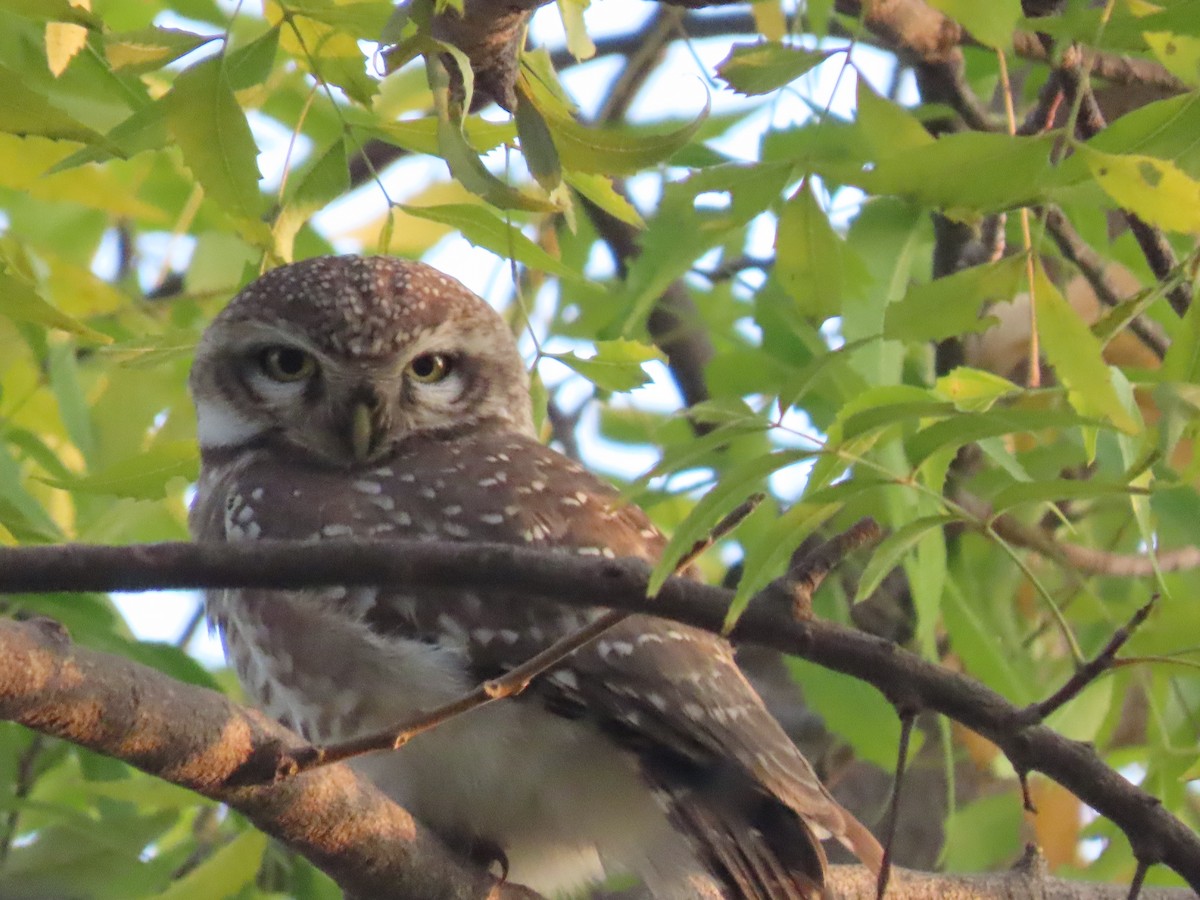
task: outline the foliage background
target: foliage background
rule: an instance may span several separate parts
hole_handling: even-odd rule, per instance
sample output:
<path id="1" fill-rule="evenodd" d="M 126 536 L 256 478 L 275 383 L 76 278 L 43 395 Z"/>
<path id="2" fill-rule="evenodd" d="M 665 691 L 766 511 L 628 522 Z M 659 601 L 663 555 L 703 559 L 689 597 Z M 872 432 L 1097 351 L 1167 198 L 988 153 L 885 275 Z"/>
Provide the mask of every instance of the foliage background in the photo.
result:
<path id="1" fill-rule="evenodd" d="M 536 407 L 547 437 L 623 482 L 682 550 L 755 489 L 771 497 L 705 565 L 715 581 L 739 560 L 743 598 L 779 574 L 805 537 L 873 515 L 891 535 L 817 595 L 817 614 L 867 626 L 978 678 L 1020 705 L 1040 699 L 1156 591 L 1163 599 L 1115 669 L 1052 718 L 1055 728 L 1088 742 L 1195 828 L 1197 576 L 1185 563 L 1200 512 L 1194 446 L 1199 327 L 1190 299 L 1200 218 L 1200 9 L 1194 1 L 1067 3 L 1036 23 L 1015 3 L 935 3 L 971 31 L 948 92 L 935 64 L 911 58 L 832 4 L 773 2 L 696 13 L 609 0 L 611 23 L 589 37 L 577 0 L 562 1 L 563 39 L 542 21 L 522 64 L 517 121 L 492 104 L 463 118 L 421 5 L 401 17 L 383 0 L 217 3 L 212 0 L 0 0 L 0 535 L 4 543 L 186 540 L 186 489 L 198 466 L 186 377 L 191 348 L 216 309 L 264 268 L 322 253 L 358 250 L 428 258 L 490 296 L 509 316 L 539 374 Z M 0 895 L 104 897 L 337 896 L 329 881 L 222 810 L 114 762 L 0 723 Z M 1023 818 L 1012 766 L 967 732 L 930 721 L 916 762 L 931 786 L 911 814 L 946 821 L 910 851 L 912 861 L 966 872 L 1006 866 L 1036 834 L 1058 873 L 1128 881 L 1135 863 L 1121 834 L 1046 782 L 1032 782 L 1040 814 Z M 188 656 L 196 620 L 172 644 L 137 640 L 109 596 L 40 595 L 6 599 L 7 614 L 54 616 L 83 644 L 131 656 L 186 681 L 236 690 L 230 677 Z M 788 665 L 836 739 L 815 744 L 827 774 L 844 782 L 849 756 L 890 769 L 899 732 L 892 709 L 870 688 L 805 664 Z M 1049 112 L 1044 98 L 1071 42 L 1155 66 L 1159 81 L 1096 77 L 1096 90 L 1150 87 L 1084 141 L 1082 90 Z M 1120 278 L 1122 304 L 1101 310 L 1052 224 L 1056 211 Z M 1123 207 L 1158 229 L 1183 263 L 1157 273 L 1122 218 Z M 1013 33 L 1035 29 L 1054 38 L 1059 54 L 1019 54 Z M 1031 273 L 1043 370 L 1038 384 L 1029 367 Z M 1007 134 L 1005 93 L 1018 129 L 1027 111 L 1050 113 L 1050 128 Z M 873 823 L 886 794 L 857 798 Z M 1027 239 L 1017 209 L 1034 210 Z M 575 62 L 595 39 L 597 61 Z M 1115 564 L 1137 556 L 1136 578 Z"/>

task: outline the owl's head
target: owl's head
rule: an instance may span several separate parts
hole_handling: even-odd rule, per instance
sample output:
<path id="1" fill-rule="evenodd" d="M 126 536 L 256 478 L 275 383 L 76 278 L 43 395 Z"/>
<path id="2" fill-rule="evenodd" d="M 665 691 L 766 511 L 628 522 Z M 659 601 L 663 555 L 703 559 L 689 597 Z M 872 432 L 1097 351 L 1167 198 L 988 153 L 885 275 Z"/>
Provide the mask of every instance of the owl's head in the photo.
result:
<path id="1" fill-rule="evenodd" d="M 300 453 L 330 465 L 351 467 L 383 459 L 398 444 L 413 435 L 447 435 L 491 427 L 532 434 L 527 374 L 508 326 L 489 305 L 455 280 L 422 263 L 388 257 L 319 257 L 273 270 L 243 289 L 214 320 L 200 341 L 190 379 L 202 451 L 267 444 Z"/>

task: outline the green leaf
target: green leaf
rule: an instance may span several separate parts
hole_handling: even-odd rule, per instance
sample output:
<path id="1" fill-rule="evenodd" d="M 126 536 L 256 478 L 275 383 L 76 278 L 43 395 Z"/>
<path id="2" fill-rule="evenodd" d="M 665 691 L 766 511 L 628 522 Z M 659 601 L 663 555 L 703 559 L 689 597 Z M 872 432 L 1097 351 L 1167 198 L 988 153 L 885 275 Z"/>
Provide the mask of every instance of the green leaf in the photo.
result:
<path id="1" fill-rule="evenodd" d="M 746 543 L 743 570 L 727 619 L 738 616 L 753 597 L 786 569 L 797 547 L 842 508 L 842 503 L 815 503 L 804 502 L 794 504 L 751 542 Z"/>
<path id="2" fill-rule="evenodd" d="M 1042 503 L 1063 500 L 1080 500 L 1119 496 L 1123 497 L 1133 493 L 1145 493 L 1141 489 L 1132 487 L 1123 481 L 1095 478 L 1085 480 L 1064 478 L 1048 481 L 1040 481 L 1011 484 L 999 491 L 990 499 L 993 510 L 997 515 L 1014 507 L 1030 503 Z"/>
<path id="3" fill-rule="evenodd" d="M 665 357 L 657 347 L 625 339 L 617 339 L 596 342 L 594 355 L 583 359 L 573 352 L 545 355 L 566 365 L 602 389 L 617 392 L 629 391 L 648 383 L 650 378 L 643 367 L 645 363 L 654 360 L 664 361 Z"/>
<path id="4" fill-rule="evenodd" d="M 113 70 L 127 69 L 138 74 L 156 70 L 207 43 L 219 39 L 218 35 L 205 36 L 184 30 L 152 26 L 134 31 L 119 33 L 105 36 L 105 55 Z"/>
<path id="5" fill-rule="evenodd" d="M 288 14 L 306 17 L 348 33 L 357 39 L 378 40 L 393 11 L 393 4 L 388 0 L 362 0 L 358 2 L 336 2 L 332 0 L 287 0 L 286 9 Z"/>
<path id="6" fill-rule="evenodd" d="M 587 31 L 583 14 L 590 4 L 590 0 L 556 0 L 567 41 L 567 49 L 577 61 L 591 59 L 595 54 L 596 48 Z"/>
<path id="7" fill-rule="evenodd" d="M 966 132 L 940 136 L 932 145 L 905 149 L 882 157 L 869 166 L 853 161 L 828 160 L 814 165 L 816 171 L 839 183 L 856 185 L 871 193 L 896 195 L 944 210 L 956 216 L 995 212 L 1038 202 L 1044 194 L 1053 172 L 1050 161 L 1056 139 L 1053 135 L 1032 137 L 1012 136 L 996 133 Z"/>
<path id="8" fill-rule="evenodd" d="M 581 275 L 552 256 L 514 227 L 506 223 L 483 206 L 471 204 L 449 204 L 423 207 L 398 204 L 399 208 L 411 215 L 452 226 L 460 231 L 463 237 L 477 246 L 483 247 L 503 258 L 516 260 L 535 269 L 576 281 L 581 279 Z"/>
<path id="9" fill-rule="evenodd" d="M 1141 155 L 1112 155 L 1081 146 L 1079 151 L 1099 185 L 1120 207 L 1135 213 L 1144 220 L 1165 229 L 1182 232 L 1200 232 L 1200 183 L 1185 174 L 1171 162 Z"/>
<path id="10" fill-rule="evenodd" d="M 943 851 L 942 861 L 947 871 L 975 873 L 1010 864 L 1020 854 L 1023 814 L 1020 799 L 1007 792 L 978 799 L 955 811 L 945 823 L 946 845 Z"/>
<path id="11" fill-rule="evenodd" d="M 50 384 L 58 405 L 58 410 L 69 437 L 85 459 L 90 462 L 94 458 L 96 447 L 96 436 L 91 416 L 81 383 L 75 343 L 69 340 L 60 340 L 49 343 L 47 358 L 47 365 Z"/>
<path id="12" fill-rule="evenodd" d="M 690 141 L 710 114 L 711 102 L 707 99 L 703 109 L 694 120 L 677 129 L 666 132 L 627 127 L 587 127 L 562 114 L 562 104 L 551 95 L 548 88 L 537 78 L 522 74 L 521 85 L 542 116 L 552 136 L 564 169 L 588 173 L 599 173 L 611 175 L 633 174 L 667 160 Z"/>
<path id="13" fill-rule="evenodd" d="M 779 216 L 775 243 L 776 255 L 775 275 L 798 305 L 803 315 L 821 320 L 840 314 L 843 300 L 867 281 L 865 266 L 841 236 L 834 231 L 825 212 L 821 209 L 812 191 L 810 180 L 806 179 L 787 202 Z"/>
<path id="14" fill-rule="evenodd" d="M 928 0 L 929 5 L 940 10 L 966 28 L 976 40 L 994 49 L 1003 51 L 1012 49 L 1013 33 L 1023 14 L 1019 0 L 994 0 L 982 3 L 971 0 Z"/>
<path id="15" fill-rule="evenodd" d="M 857 123 L 860 135 L 869 146 L 870 152 L 877 158 L 905 149 L 925 147 L 935 143 L 935 139 L 920 121 L 908 110 L 878 95 L 866 79 L 860 75 L 857 80 Z"/>
<path id="16" fill-rule="evenodd" d="M 520 141 L 521 150 L 531 173 L 540 186 L 548 192 L 555 190 L 562 182 L 562 167 L 550 132 L 544 119 L 534 103 L 529 98 L 522 85 L 518 84 L 518 102 L 514 117 Z"/>
<path id="17" fill-rule="evenodd" d="M 1139 426 L 1118 398 L 1098 340 L 1046 275 L 1039 262 L 1037 266 L 1035 287 L 1038 332 L 1043 351 L 1055 370 L 1058 378 L 1068 388 L 1070 403 L 1083 415 L 1107 420 L 1120 430 L 1131 433 Z"/>
<path id="18" fill-rule="evenodd" d="M 752 44 L 734 44 L 729 54 L 717 67 L 717 72 L 735 91 L 749 95 L 765 94 L 784 86 L 812 69 L 833 55 L 833 51 L 814 51 L 787 45 L 774 40 Z"/>
<path id="19" fill-rule="evenodd" d="M 261 84 L 266 80 L 273 66 L 278 49 L 280 34 L 280 27 L 274 27 L 249 43 L 235 48 L 226 55 L 224 69 L 229 86 L 235 91 L 242 90 Z"/>
<path id="20" fill-rule="evenodd" d="M 109 343 L 111 338 L 94 330 L 58 309 L 45 300 L 34 286 L 20 277 L 0 271 L 0 315 L 15 321 L 29 322 L 68 332 L 99 343 Z"/>
<path id="21" fill-rule="evenodd" d="M 267 847 L 268 837 L 263 833 L 247 828 L 231 841 L 173 883 L 168 889 L 158 896 L 157 900 L 207 900 L 218 897 L 236 897 L 247 887 L 253 886 Z"/>
<path id="22" fill-rule="evenodd" d="M 48 97 L 29 86 L 30 79 L 4 65 L 0 65 L 0 96 L 4 97 L 0 105 L 0 130 L 19 136 L 35 135 L 56 140 L 63 140 L 96 145 L 115 155 L 120 155 L 119 150 L 106 137 L 53 104 Z"/>
<path id="23" fill-rule="evenodd" d="M 933 397 L 930 391 L 907 385 L 889 385 L 869 388 L 853 397 L 843 405 L 828 428 L 825 448 L 814 466 L 805 490 L 805 500 L 812 501 L 815 494 L 825 488 L 849 465 L 874 446 L 890 432 L 899 433 L 896 424 L 906 424 L 905 417 L 887 416 L 876 426 L 868 428 L 856 427 L 853 439 L 845 438 L 845 423 L 856 416 L 864 414 L 881 415 L 878 411 L 906 407 L 910 404 L 927 405 Z"/>
<path id="24" fill-rule="evenodd" d="M 922 428 L 905 441 L 906 453 L 913 466 L 918 466 L 938 451 L 946 448 L 978 442 L 990 437 L 1027 434 L 1043 435 L 1078 427 L 1096 427 L 1097 420 L 1085 419 L 1070 411 L 1060 410 L 995 408 L 974 410 L 939 421 Z"/>
<path id="25" fill-rule="evenodd" d="M 950 400 L 959 411 L 981 413 L 990 409 L 997 400 L 1020 392 L 1021 388 L 1011 381 L 991 372 L 966 366 L 959 366 L 937 380 L 935 387 L 936 392 Z"/>
<path id="26" fill-rule="evenodd" d="M 859 603 L 874 593 L 887 575 L 900 564 L 902 559 L 932 530 L 942 528 L 955 521 L 955 517 L 943 514 L 922 517 L 909 522 L 889 535 L 875 547 L 870 560 L 859 581 L 854 602 Z"/>
<path id="27" fill-rule="evenodd" d="M 610 177 L 605 175 L 569 171 L 563 174 L 564 180 L 584 197 L 615 218 L 639 229 L 646 228 L 646 222 L 632 203 L 616 190 Z"/>
<path id="28" fill-rule="evenodd" d="M 445 160 L 452 174 L 467 190 L 500 209 L 520 209 L 534 211 L 556 211 L 556 205 L 548 200 L 525 193 L 503 182 L 489 171 L 468 143 L 463 131 L 461 112 L 451 107 L 449 74 L 438 54 L 431 51 L 426 53 L 427 71 L 438 115 L 437 130 L 439 153 Z M 468 75 L 464 73 L 464 89 L 469 100 L 473 83 Z M 456 59 L 463 56 L 461 51 L 439 43 L 438 47 L 458 55 Z M 463 58 L 459 62 L 461 71 L 470 72 L 470 63 Z"/>
<path id="29" fill-rule="evenodd" d="M 197 477 L 199 462 L 196 446 L 189 440 L 159 442 L 145 452 L 68 481 L 56 479 L 42 479 L 51 485 L 76 493 L 109 495 L 146 500 L 163 499 L 179 478 L 190 482 Z"/>
<path id="30" fill-rule="evenodd" d="M 350 189 L 350 178 L 344 140 L 339 137 L 306 173 L 277 217 L 273 229 L 276 253 L 284 260 L 293 259 L 292 248 L 295 235 L 314 213 Z"/>
<path id="31" fill-rule="evenodd" d="M 889 305 L 885 312 L 884 337 L 908 342 L 938 341 L 962 334 L 984 331 L 998 322 L 996 318 L 980 314 L 986 304 L 999 301 L 1009 301 L 1020 292 L 1025 272 L 1024 258 L 1012 255 L 996 262 L 968 268 L 929 282 L 910 286 L 902 299 Z"/>
<path id="32" fill-rule="evenodd" d="M 889 771 L 895 769 L 897 748 L 900 735 L 900 721 L 891 703 L 873 686 L 801 659 L 786 657 L 787 666 L 797 684 L 803 688 L 806 702 L 818 711 L 830 731 L 849 742 L 858 757 Z M 921 743 L 919 732 L 914 732 L 915 741 L 910 746 L 910 753 L 916 752 Z"/>
<path id="33" fill-rule="evenodd" d="M 1194 138 L 1200 130 L 1200 94 L 1194 91 L 1153 102 L 1124 114 L 1087 142 L 1086 146 L 1109 154 L 1140 154 L 1172 161 L 1192 177 L 1200 177 L 1200 143 Z M 1072 155 L 1061 163 L 1067 182 L 1091 180 L 1084 157 Z"/>
<path id="34" fill-rule="evenodd" d="M 752 494 L 762 489 L 763 480 L 771 474 L 814 456 L 809 451 L 780 450 L 739 463 L 723 474 L 719 482 L 694 507 L 672 535 L 649 579 L 648 596 L 654 596 L 673 571 L 680 558 L 699 540 L 708 536 L 712 529 L 725 516 Z"/>
<path id="35" fill-rule="evenodd" d="M 197 63 L 179 75 L 167 96 L 167 116 L 168 124 L 186 162 L 210 199 L 231 214 L 245 218 L 258 218 L 263 208 L 263 199 L 258 187 L 257 149 L 243 110 L 235 98 L 225 73 L 222 57 L 214 57 Z"/>

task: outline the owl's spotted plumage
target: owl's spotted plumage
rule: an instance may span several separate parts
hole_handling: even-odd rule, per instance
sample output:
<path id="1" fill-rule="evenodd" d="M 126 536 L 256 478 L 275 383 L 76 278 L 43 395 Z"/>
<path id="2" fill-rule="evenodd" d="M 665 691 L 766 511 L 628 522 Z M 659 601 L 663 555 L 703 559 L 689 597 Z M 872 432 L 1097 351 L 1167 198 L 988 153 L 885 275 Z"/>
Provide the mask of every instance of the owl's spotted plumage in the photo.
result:
<path id="1" fill-rule="evenodd" d="M 583 554 L 656 558 L 664 541 L 638 508 L 620 503 L 615 491 L 534 439 L 526 373 L 510 333 L 498 315 L 460 284 L 422 264 L 385 258 L 319 258 L 273 271 L 245 289 L 216 319 L 199 346 L 192 376 L 203 465 L 191 526 L 198 540 L 375 538 L 502 541 Z M 818 836 L 833 834 L 877 866 L 879 846 L 830 796 L 738 670 L 729 644 L 708 633 L 648 616 L 632 616 L 540 678 L 520 697 L 460 716 L 395 752 L 364 757 L 354 764 L 457 848 L 504 854 L 512 879 L 546 892 L 568 890 L 618 871 L 633 872 L 659 897 L 797 898 L 819 894 L 826 872 Z M 246 689 L 265 709 L 317 742 L 335 741 L 382 728 L 459 696 L 480 682 L 520 663 L 599 613 L 575 609 L 519 594 L 498 583 L 485 591 L 409 589 L 404 585 L 305 591 L 210 591 L 207 610 Z"/>

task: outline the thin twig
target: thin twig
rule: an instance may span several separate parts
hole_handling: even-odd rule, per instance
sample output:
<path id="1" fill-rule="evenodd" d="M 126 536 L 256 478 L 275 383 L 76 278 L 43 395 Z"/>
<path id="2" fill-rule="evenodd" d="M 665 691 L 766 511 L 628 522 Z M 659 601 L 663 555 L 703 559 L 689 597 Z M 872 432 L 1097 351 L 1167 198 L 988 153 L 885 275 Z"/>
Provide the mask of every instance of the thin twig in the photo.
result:
<path id="1" fill-rule="evenodd" d="M 892 858 L 899 817 L 900 800 L 904 777 L 906 770 L 912 731 L 915 724 L 915 714 L 912 710 L 900 713 L 901 729 L 899 738 L 896 769 L 892 794 L 890 799 L 884 838 L 884 851 L 883 860 L 878 873 L 876 895 L 877 900 L 883 900 L 892 872 Z"/>
<path id="2" fill-rule="evenodd" d="M 852 551 L 875 541 L 881 536 L 882 530 L 874 519 L 865 516 L 847 530 L 825 541 L 807 553 L 791 567 L 781 581 L 791 598 L 795 614 L 802 617 L 811 615 L 811 605 L 813 595 L 831 571 Z"/>
<path id="3" fill-rule="evenodd" d="M 1111 668 L 1116 655 L 1148 617 L 1158 599 L 1156 593 L 1149 601 L 1137 610 L 1128 623 L 1116 631 L 1102 649 L 1094 658 L 1078 668 L 1067 682 L 1049 697 L 1029 707 L 1026 712 L 1040 722 L 1075 697 L 1088 685 L 1094 681 L 1104 672 Z"/>
<path id="4" fill-rule="evenodd" d="M 20 804 L 29 794 L 36 780 L 35 773 L 36 762 L 46 745 L 46 738 L 41 733 L 33 735 L 28 746 L 21 754 L 17 762 L 15 782 L 12 787 L 12 796 L 13 806 L 6 819 L 3 836 L 0 840 L 0 865 L 6 859 L 11 849 L 13 841 L 17 835 L 20 816 Z"/>

